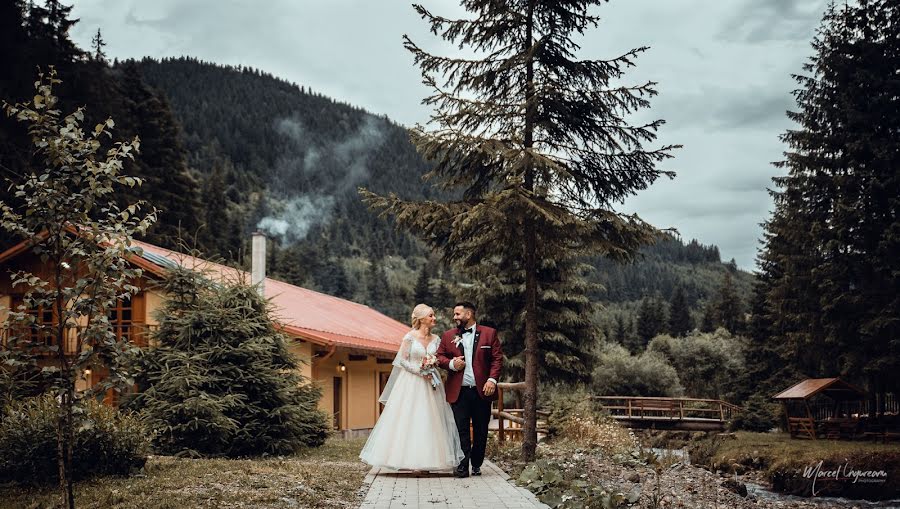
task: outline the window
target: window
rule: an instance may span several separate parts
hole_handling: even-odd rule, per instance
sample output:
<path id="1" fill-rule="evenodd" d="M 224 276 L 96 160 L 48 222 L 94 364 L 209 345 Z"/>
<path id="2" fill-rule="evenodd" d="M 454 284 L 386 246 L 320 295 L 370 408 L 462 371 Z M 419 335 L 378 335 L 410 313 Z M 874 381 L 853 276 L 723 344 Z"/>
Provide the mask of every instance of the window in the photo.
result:
<path id="1" fill-rule="evenodd" d="M 55 337 L 56 331 L 50 327 L 58 321 L 54 319 L 55 316 L 54 309 L 42 306 L 35 308 L 27 308 L 23 311 L 28 315 L 31 315 L 34 319 L 27 332 L 23 331 L 19 327 L 15 327 L 14 332 L 20 336 L 20 340 L 23 332 L 28 336 L 28 340 L 32 342 L 49 346 L 56 344 Z M 19 312 L 24 305 L 24 295 L 13 295 L 11 301 L 11 311 Z"/>
<path id="2" fill-rule="evenodd" d="M 124 339 L 131 338 L 131 330 L 133 322 L 132 298 L 117 299 L 115 306 L 108 311 L 107 315 L 114 334 L 118 340 Z"/>
<path id="3" fill-rule="evenodd" d="M 149 341 L 149 331 L 144 321 L 144 295 L 140 293 L 132 297 L 117 300 L 115 306 L 108 311 L 107 315 L 114 334 L 118 340 L 129 340 L 138 346 L 147 346 Z"/>

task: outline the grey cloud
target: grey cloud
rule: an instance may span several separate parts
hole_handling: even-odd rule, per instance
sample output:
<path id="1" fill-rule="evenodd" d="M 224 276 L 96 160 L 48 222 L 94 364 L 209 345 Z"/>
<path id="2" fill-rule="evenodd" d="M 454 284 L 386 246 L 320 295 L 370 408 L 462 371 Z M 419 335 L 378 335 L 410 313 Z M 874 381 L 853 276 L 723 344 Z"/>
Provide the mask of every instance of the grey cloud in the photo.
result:
<path id="1" fill-rule="evenodd" d="M 794 100 L 789 88 L 776 86 L 739 88 L 710 87 L 706 86 L 695 91 L 670 94 L 661 97 L 653 113 L 660 118 L 664 118 L 670 127 L 697 127 L 710 130 L 729 129 L 755 129 L 764 128 L 779 133 L 789 122 L 785 113 L 794 107 Z"/>
<path id="2" fill-rule="evenodd" d="M 826 6 L 826 2 L 822 0 L 744 0 L 736 11 L 724 24 L 716 36 L 722 40 L 755 43 L 769 41 L 805 41 L 810 40 Z"/>

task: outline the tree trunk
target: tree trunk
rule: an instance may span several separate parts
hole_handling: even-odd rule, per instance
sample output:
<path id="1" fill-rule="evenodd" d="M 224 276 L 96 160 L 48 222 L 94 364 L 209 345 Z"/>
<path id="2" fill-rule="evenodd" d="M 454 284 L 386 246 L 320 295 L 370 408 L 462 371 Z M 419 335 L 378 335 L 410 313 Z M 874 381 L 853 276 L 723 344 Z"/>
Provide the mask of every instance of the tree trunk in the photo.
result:
<path id="1" fill-rule="evenodd" d="M 538 348 L 537 283 L 536 239 L 536 225 L 528 213 L 523 219 L 524 234 L 525 308 L 525 365 L 524 416 L 522 455 L 523 461 L 530 462 L 535 459 L 537 440 L 537 431 L 538 367 L 539 363 Z M 526 66 L 526 108 L 524 138 L 523 146 L 527 149 L 533 148 L 534 110 L 534 64 L 533 57 L 529 57 Z M 529 53 L 533 43 L 533 27 L 534 9 L 533 0 L 528 3 L 525 44 L 525 51 Z M 525 172 L 525 188 L 531 194 L 534 190 L 534 171 L 528 161 Z"/>
<path id="2" fill-rule="evenodd" d="M 59 485 L 61 500 L 61 506 L 70 509 L 75 509 L 73 486 L 71 475 L 73 432 L 72 418 L 73 414 L 72 408 L 74 393 L 73 388 L 67 387 L 60 395 L 57 434 L 57 450 Z"/>

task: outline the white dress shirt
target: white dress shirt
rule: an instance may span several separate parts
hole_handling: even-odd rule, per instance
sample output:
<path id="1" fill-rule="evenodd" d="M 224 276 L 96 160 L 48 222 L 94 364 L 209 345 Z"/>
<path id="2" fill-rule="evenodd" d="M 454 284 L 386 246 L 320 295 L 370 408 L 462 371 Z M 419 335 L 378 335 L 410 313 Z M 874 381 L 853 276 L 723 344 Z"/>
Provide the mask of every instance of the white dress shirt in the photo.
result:
<path id="1" fill-rule="evenodd" d="M 474 324 L 462 333 L 462 342 L 464 353 L 465 365 L 462 384 L 464 386 L 476 386 L 476 383 L 473 368 L 473 362 L 475 331 L 478 324 Z M 458 371 L 455 366 L 455 363 L 451 362 L 450 367 L 453 371 Z M 496 384 L 496 380 L 492 378 L 487 379 Z"/>

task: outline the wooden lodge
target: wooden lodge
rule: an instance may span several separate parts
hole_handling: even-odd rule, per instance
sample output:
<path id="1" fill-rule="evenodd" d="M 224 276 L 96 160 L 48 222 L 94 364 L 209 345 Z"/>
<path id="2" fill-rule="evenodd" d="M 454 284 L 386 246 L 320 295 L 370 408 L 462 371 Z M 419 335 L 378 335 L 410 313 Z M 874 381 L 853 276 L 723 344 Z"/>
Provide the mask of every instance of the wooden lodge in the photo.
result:
<path id="1" fill-rule="evenodd" d="M 261 277 L 264 296 L 272 302 L 276 319 L 284 333 L 290 338 L 289 348 L 302 362 L 297 369 L 324 389 L 319 407 L 333 416 L 334 428 L 349 435 L 372 428 L 381 412 L 378 398 L 391 371 L 393 360 L 408 326 L 364 305 L 327 295 L 269 278 Z M 162 307 L 167 297 L 153 284 L 164 276 L 167 270 L 178 265 L 203 271 L 209 278 L 226 280 L 252 280 L 246 272 L 182 254 L 147 243 L 134 241 L 137 248 L 127 261 L 144 270 L 140 280 L 130 282 L 141 290 L 129 300 L 120 302 L 109 314 L 117 337 L 127 338 L 139 346 L 151 347 L 152 332 L 157 326 L 156 310 Z M 0 277 L 0 323 L 7 324 L 8 312 L 22 304 L 22 288 L 12 288 L 9 271 L 26 270 L 39 274 L 45 269 L 28 244 L 24 242 L 11 247 L 0 254 L 0 272 L 8 276 Z M 86 371 L 76 387 L 83 390 L 96 384 L 107 375 L 102 365 L 97 365 Z M 53 315 L 40 310 L 31 310 L 39 321 L 53 321 Z M 108 393 L 106 403 L 116 404 L 116 394 Z M 75 351 L 71 345 L 62 345 L 69 351 Z M 9 332 L 5 325 L 2 340 Z"/>
<path id="2" fill-rule="evenodd" d="M 839 378 L 805 379 L 778 394 L 772 398 L 782 404 L 786 421 L 786 428 L 792 437 L 814 439 L 820 438 L 833 439 L 847 439 L 870 438 L 886 440 L 900 437 L 898 430 L 897 401 L 892 397 L 886 404 L 882 415 L 875 415 L 869 412 L 867 392 Z"/>

